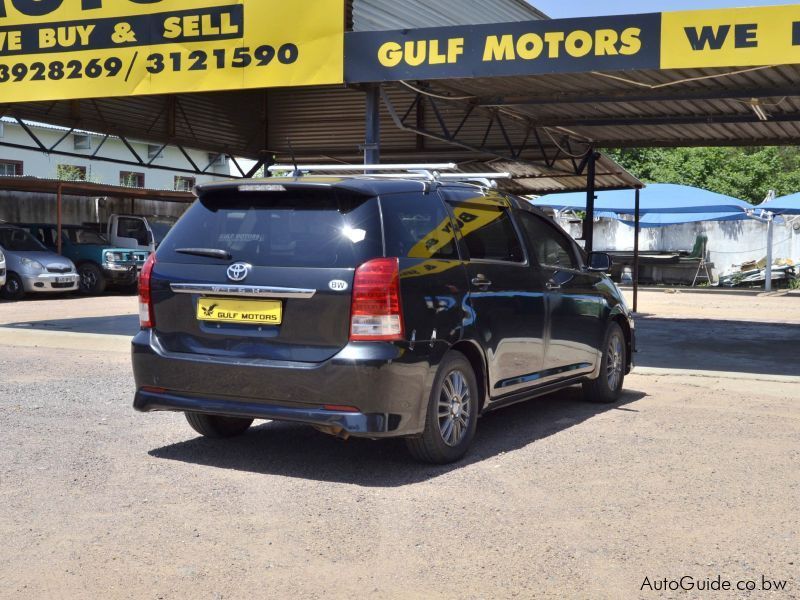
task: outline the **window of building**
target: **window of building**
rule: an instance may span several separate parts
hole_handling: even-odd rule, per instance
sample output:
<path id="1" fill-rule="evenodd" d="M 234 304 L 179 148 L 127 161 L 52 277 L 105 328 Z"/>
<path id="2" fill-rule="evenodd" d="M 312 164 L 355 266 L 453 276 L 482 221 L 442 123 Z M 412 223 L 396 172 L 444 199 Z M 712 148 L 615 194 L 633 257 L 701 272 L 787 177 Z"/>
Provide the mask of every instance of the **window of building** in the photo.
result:
<path id="1" fill-rule="evenodd" d="M 147 149 L 148 156 L 148 160 L 153 160 L 163 158 L 163 152 L 164 148 L 159 145 L 148 144 Z"/>
<path id="2" fill-rule="evenodd" d="M 190 192 L 195 187 L 196 183 L 195 178 L 191 177 L 179 176 L 175 176 L 174 181 L 174 189 L 177 191 L 185 191 Z"/>
<path id="3" fill-rule="evenodd" d="M 226 167 L 228 162 L 228 158 L 226 154 L 208 153 L 208 157 L 209 165 L 213 167 Z"/>
<path id="4" fill-rule="evenodd" d="M 73 138 L 75 150 L 91 150 L 91 139 L 89 135 L 83 134 L 74 134 Z"/>
<path id="5" fill-rule="evenodd" d="M 145 188 L 145 174 L 140 172 L 120 171 L 120 185 L 125 187 L 140 188 Z"/>
<path id="6" fill-rule="evenodd" d="M 5 160 L 0 160 L 0 176 L 18 176 L 18 177 L 23 175 L 23 162 L 19 161 Z"/>
<path id="7" fill-rule="evenodd" d="M 57 167 L 57 179 L 67 181 L 87 181 L 87 168 L 84 166 L 80 166 L 63 164 L 59 164 Z"/>

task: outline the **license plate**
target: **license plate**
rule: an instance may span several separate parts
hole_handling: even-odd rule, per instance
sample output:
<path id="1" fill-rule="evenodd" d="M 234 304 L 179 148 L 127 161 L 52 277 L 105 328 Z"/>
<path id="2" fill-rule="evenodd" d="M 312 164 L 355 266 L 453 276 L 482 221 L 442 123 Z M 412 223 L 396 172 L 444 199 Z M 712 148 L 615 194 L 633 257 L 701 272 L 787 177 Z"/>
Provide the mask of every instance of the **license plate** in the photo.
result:
<path id="1" fill-rule="evenodd" d="M 69 277 L 57 277 L 56 279 L 56 283 L 63 284 L 67 283 L 71 283 L 74 281 L 73 278 Z"/>
<path id="2" fill-rule="evenodd" d="M 203 321 L 271 325 L 279 325 L 282 321 L 282 302 L 275 300 L 251 300 L 208 298 L 202 298 L 198 301 L 197 312 L 197 319 Z"/>

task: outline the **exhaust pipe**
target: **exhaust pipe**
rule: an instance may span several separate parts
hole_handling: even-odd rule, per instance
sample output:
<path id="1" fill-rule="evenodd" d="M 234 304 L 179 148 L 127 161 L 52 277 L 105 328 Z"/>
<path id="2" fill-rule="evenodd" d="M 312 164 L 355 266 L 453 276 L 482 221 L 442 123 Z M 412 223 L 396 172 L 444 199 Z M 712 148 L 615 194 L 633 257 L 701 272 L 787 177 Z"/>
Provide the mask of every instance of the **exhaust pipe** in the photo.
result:
<path id="1" fill-rule="evenodd" d="M 350 434 L 345 430 L 341 427 L 337 426 L 312 425 L 318 431 L 325 434 L 330 435 L 339 439 L 346 441 L 350 438 Z"/>

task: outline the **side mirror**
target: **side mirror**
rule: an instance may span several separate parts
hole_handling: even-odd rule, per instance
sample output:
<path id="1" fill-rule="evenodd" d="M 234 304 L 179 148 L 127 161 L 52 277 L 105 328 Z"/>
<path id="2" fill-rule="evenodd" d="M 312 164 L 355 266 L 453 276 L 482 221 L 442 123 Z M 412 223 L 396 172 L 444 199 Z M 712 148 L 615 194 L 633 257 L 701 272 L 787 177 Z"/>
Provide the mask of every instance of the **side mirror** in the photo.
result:
<path id="1" fill-rule="evenodd" d="M 613 261 L 609 254 L 601 252 L 592 252 L 588 254 L 588 268 L 590 271 L 601 272 L 608 272 L 612 269 Z"/>

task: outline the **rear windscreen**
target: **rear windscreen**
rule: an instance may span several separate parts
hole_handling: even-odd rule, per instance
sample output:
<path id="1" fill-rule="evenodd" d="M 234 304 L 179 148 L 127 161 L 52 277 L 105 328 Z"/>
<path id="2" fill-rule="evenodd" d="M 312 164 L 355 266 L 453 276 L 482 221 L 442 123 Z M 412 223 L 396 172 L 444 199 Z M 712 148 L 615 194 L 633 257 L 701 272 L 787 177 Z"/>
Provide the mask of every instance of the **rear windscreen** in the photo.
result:
<path id="1" fill-rule="evenodd" d="M 326 189 L 322 190 L 299 190 L 284 192 L 221 192 L 209 195 L 197 201 L 168 235 L 158 252 L 158 259 L 173 262 L 206 264 L 220 261 L 214 258 L 186 255 L 175 250 L 200 248 L 228 251 L 231 256 L 230 260 L 247 262 L 257 266 L 350 268 L 383 254 L 381 229 L 376 199 Z"/>

